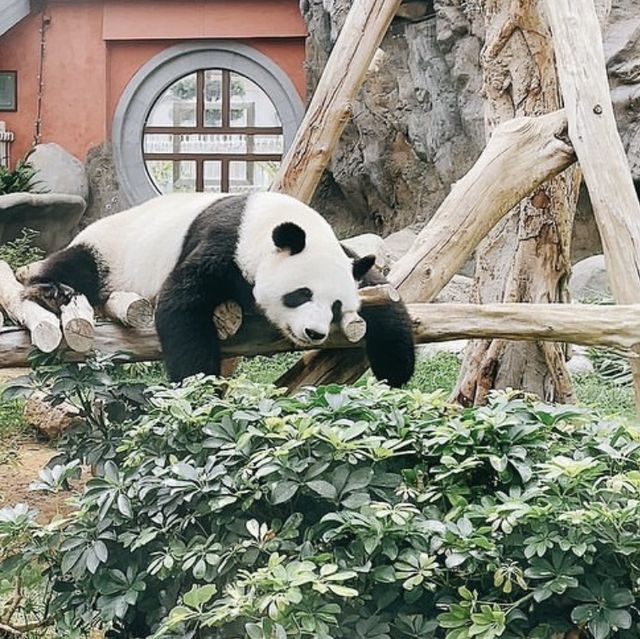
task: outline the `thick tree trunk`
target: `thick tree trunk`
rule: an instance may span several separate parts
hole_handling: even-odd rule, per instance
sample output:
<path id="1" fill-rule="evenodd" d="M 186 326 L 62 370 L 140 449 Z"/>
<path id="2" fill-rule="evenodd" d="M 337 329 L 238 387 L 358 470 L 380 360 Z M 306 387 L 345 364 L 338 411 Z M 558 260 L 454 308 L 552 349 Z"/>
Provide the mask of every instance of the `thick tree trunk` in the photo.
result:
<path id="1" fill-rule="evenodd" d="M 570 170 L 539 187 L 533 194 L 518 205 L 490 233 L 477 251 L 476 268 L 476 303 L 510 302 L 565 302 L 565 284 L 570 271 L 570 239 L 579 181 L 576 170 Z M 542 3 L 537 0 L 487 0 L 485 4 L 486 42 L 482 56 L 486 102 L 486 122 L 489 135 L 498 124 L 514 117 L 529 115 L 541 115 L 560 107 L 558 83 L 549 33 L 542 12 Z M 548 400 L 564 402 L 573 400 L 570 378 L 564 364 L 564 346 L 551 343 L 518 343 L 501 340 L 484 340 L 471 343 L 467 350 L 454 398 L 465 404 L 482 402 L 491 388 L 517 387 L 527 389 Z"/>

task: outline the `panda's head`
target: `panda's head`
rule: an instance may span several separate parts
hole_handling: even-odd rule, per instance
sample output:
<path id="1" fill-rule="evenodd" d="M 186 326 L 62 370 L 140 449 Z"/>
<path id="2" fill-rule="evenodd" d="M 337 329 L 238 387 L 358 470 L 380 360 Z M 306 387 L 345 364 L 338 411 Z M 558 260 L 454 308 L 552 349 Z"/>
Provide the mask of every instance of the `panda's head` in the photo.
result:
<path id="1" fill-rule="evenodd" d="M 305 231 L 294 222 L 284 222 L 273 229 L 271 237 L 273 245 L 268 257 L 260 261 L 256 273 L 253 292 L 256 301 L 270 321 L 287 337 L 296 344 L 307 347 L 321 344 L 329 335 L 331 323 L 340 319 L 343 313 L 359 311 L 358 282 L 374 264 L 376 257 L 370 256 L 352 260 L 344 253 L 335 237 L 329 241 L 308 243 Z"/>

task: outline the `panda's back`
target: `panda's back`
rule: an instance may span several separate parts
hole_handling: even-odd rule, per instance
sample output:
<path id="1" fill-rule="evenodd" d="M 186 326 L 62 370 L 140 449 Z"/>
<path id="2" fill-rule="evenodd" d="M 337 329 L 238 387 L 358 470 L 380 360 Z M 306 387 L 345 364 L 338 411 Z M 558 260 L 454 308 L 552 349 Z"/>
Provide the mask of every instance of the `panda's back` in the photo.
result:
<path id="1" fill-rule="evenodd" d="M 72 245 L 85 245 L 91 247 L 108 268 L 107 288 L 111 290 L 132 291 L 151 299 L 155 298 L 165 280 L 177 262 L 189 230 L 197 217 L 223 195 L 206 193 L 190 194 L 178 193 L 155 198 L 135 207 L 102 219 L 87 227 L 73 240 Z"/>

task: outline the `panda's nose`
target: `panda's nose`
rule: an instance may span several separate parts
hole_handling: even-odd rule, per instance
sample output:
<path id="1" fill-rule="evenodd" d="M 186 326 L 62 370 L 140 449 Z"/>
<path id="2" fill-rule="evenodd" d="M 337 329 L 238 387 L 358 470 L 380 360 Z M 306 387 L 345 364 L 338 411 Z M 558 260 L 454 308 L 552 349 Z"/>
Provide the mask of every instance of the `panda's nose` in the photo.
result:
<path id="1" fill-rule="evenodd" d="M 305 331 L 306 336 L 312 341 L 319 341 L 323 340 L 326 336 L 326 333 L 321 333 L 309 328 L 306 328 Z"/>

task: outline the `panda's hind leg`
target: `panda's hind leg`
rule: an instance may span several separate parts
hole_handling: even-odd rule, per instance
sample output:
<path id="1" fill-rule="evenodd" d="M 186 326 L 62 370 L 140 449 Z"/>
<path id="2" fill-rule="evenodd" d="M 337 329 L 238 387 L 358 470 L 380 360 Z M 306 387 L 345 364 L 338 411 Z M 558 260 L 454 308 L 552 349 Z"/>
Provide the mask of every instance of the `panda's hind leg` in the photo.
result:
<path id="1" fill-rule="evenodd" d="M 56 252 L 44 260 L 27 280 L 24 294 L 25 298 L 36 302 L 54 312 L 59 312 L 62 306 L 69 303 L 74 295 L 80 294 L 84 295 L 92 306 L 97 306 L 104 303 L 107 289 L 106 283 L 109 270 L 95 251 L 91 247 L 81 244 L 76 244 Z"/>

